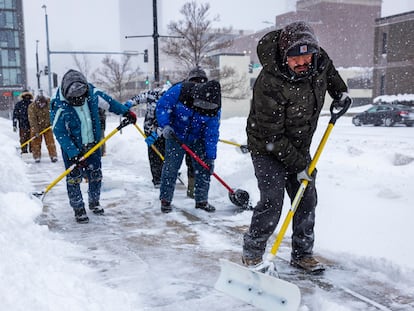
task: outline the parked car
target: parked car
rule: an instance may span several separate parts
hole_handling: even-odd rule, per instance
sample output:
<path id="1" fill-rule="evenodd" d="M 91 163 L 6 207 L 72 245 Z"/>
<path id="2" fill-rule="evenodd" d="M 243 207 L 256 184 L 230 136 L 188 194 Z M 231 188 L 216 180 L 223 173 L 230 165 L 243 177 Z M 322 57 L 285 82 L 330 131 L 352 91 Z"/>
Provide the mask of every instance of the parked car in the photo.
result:
<path id="1" fill-rule="evenodd" d="M 385 104 L 379 104 L 381 105 L 376 105 L 361 113 L 356 114 L 352 119 L 352 123 L 356 126 L 371 124 L 375 126 L 383 125 L 388 127 L 392 126 L 396 124 L 404 124 L 409 127 L 414 126 L 414 108 L 407 106 L 403 105 Z"/>

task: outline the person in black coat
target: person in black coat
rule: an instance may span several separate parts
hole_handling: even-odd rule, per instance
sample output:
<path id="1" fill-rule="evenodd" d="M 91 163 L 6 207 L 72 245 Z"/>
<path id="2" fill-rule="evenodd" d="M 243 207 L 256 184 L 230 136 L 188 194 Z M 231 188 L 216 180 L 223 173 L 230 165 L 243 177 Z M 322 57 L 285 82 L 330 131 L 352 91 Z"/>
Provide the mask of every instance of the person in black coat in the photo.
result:
<path id="1" fill-rule="evenodd" d="M 249 230 L 244 236 L 244 240 L 242 261 L 245 265 L 258 267 L 262 263 L 267 241 L 274 231 L 279 221 L 286 191 L 292 201 L 302 180 L 308 180 L 309 184 L 293 217 L 291 264 L 308 272 L 323 271 L 324 268 L 313 255 L 315 214 L 317 195 L 315 183 L 316 169 L 310 177 L 307 171 L 311 160 L 310 148 L 327 91 L 338 106 L 344 105 L 351 100 L 347 93 L 347 87 L 337 71 L 328 55 L 319 45 L 313 30 L 308 23 L 298 21 L 290 24 L 282 29 L 270 32 L 259 41 L 257 48 L 257 54 L 263 67 L 254 85 L 252 102 L 246 128 L 249 148 L 260 192 L 260 200 L 254 209 Z"/>
<path id="2" fill-rule="evenodd" d="M 13 112 L 13 131 L 16 132 L 19 127 L 19 131 L 20 143 L 21 145 L 30 139 L 30 125 L 28 115 L 28 108 L 30 104 L 31 104 L 33 100 L 33 96 L 31 92 L 24 90 L 20 96 L 21 100 L 16 103 Z M 21 148 L 21 153 L 28 153 L 28 146 L 27 144 Z M 29 149 L 30 152 L 30 146 Z"/>

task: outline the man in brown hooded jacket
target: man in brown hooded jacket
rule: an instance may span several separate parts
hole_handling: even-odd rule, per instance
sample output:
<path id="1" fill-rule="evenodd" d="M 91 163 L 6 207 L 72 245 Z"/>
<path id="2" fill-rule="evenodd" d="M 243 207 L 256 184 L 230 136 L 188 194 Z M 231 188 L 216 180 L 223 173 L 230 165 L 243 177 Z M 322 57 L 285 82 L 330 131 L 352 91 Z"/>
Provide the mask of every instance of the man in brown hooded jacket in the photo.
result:
<path id="1" fill-rule="evenodd" d="M 260 192 L 260 200 L 254 209 L 249 230 L 244 236 L 243 255 L 242 260 L 245 265 L 256 268 L 261 264 L 267 241 L 278 224 L 282 210 L 285 188 L 292 201 L 302 180 L 307 179 L 309 184 L 293 218 L 291 264 L 308 272 L 323 271 L 323 267 L 312 255 L 314 240 L 315 208 L 317 204 L 317 195 L 315 187 L 316 169 L 310 177 L 306 171 L 311 160 L 309 150 L 327 91 L 338 107 L 343 107 L 350 98 L 347 94 L 347 87 L 327 54 L 319 45 L 313 30 L 306 22 L 295 22 L 282 29 L 270 32 L 263 37 L 258 44 L 257 53 L 263 67 L 254 85 L 252 104 L 247 123 L 248 143 Z"/>
<path id="2" fill-rule="evenodd" d="M 29 105 L 28 110 L 28 115 L 32 137 L 37 137 L 31 142 L 32 150 L 32 154 L 34 159 L 36 163 L 39 163 L 41 158 L 41 151 L 42 137 L 44 138 L 46 146 L 47 147 L 49 156 L 52 162 L 57 162 L 57 154 L 56 149 L 55 142 L 52 130 L 48 130 L 41 134 L 40 133 L 51 126 L 50 121 L 49 111 L 50 107 L 50 100 L 44 96 L 40 95 L 36 97 L 34 102 Z"/>

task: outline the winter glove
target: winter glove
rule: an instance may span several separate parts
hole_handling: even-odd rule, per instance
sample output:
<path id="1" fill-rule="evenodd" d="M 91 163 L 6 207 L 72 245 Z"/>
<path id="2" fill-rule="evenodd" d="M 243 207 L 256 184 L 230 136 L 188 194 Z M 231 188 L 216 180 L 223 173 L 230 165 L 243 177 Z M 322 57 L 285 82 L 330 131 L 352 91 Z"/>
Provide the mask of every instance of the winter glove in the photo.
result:
<path id="1" fill-rule="evenodd" d="M 301 184 L 302 180 L 306 180 L 310 182 L 314 179 L 308 174 L 309 166 L 307 166 L 304 170 L 298 173 L 297 174 L 297 179 Z"/>
<path id="2" fill-rule="evenodd" d="M 80 154 L 76 156 L 69 159 L 69 160 L 72 165 L 75 164 L 77 168 L 82 168 L 86 167 L 86 164 L 84 160 L 80 160 L 82 159 L 82 154 L 81 156 Z"/>
<path id="3" fill-rule="evenodd" d="M 128 118 L 126 119 L 130 122 L 128 123 L 135 124 L 137 120 L 136 114 L 133 111 L 129 110 L 128 111 L 124 113 L 123 117 Z"/>
<path id="4" fill-rule="evenodd" d="M 167 125 L 163 128 L 162 132 L 162 136 L 166 139 L 173 139 L 175 136 L 175 132 L 173 128 L 171 126 Z"/>
<path id="5" fill-rule="evenodd" d="M 343 93 L 342 93 L 340 98 L 339 99 L 335 99 L 332 103 L 332 106 L 336 109 L 340 109 L 345 107 L 349 107 L 352 103 L 352 99 L 349 95 L 349 94 L 345 92 Z"/>
<path id="6" fill-rule="evenodd" d="M 145 141 L 149 147 L 155 143 L 155 142 L 158 138 L 159 137 L 155 131 L 153 131 L 150 135 L 146 137 Z"/>
<path id="7" fill-rule="evenodd" d="M 13 132 L 17 132 L 17 127 L 15 126 L 13 126 Z"/>

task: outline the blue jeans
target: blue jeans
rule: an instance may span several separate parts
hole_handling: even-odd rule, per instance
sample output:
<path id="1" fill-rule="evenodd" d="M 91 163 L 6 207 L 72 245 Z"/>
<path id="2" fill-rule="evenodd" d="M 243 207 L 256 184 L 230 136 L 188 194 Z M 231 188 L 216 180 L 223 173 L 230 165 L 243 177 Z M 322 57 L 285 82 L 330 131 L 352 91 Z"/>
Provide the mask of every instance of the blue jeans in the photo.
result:
<path id="1" fill-rule="evenodd" d="M 165 158 L 162 171 L 160 193 L 160 200 L 164 199 L 169 202 L 171 202 L 173 198 L 178 172 L 180 168 L 186 151 L 173 139 L 167 139 L 165 149 Z M 196 202 L 208 202 L 208 195 L 210 184 L 210 173 L 204 168 L 194 159 L 192 160 L 195 176 L 194 197 Z M 192 144 L 186 145 L 209 166 L 214 163 L 214 161 L 205 159 L 204 143 L 202 141 L 198 140 Z"/>
<path id="2" fill-rule="evenodd" d="M 85 160 L 86 166 L 85 168 L 76 168 L 71 171 L 66 177 L 67 195 L 68 193 L 69 200 L 71 207 L 75 209 L 84 207 L 83 199 L 80 187 L 83 177 L 88 177 L 88 200 L 89 204 L 94 204 L 99 203 L 100 198 L 101 184 L 102 180 L 101 161 L 101 151 L 102 150 L 98 149 Z M 71 164 L 66 153 L 62 151 L 62 155 L 64 162 L 66 170 Z"/>

